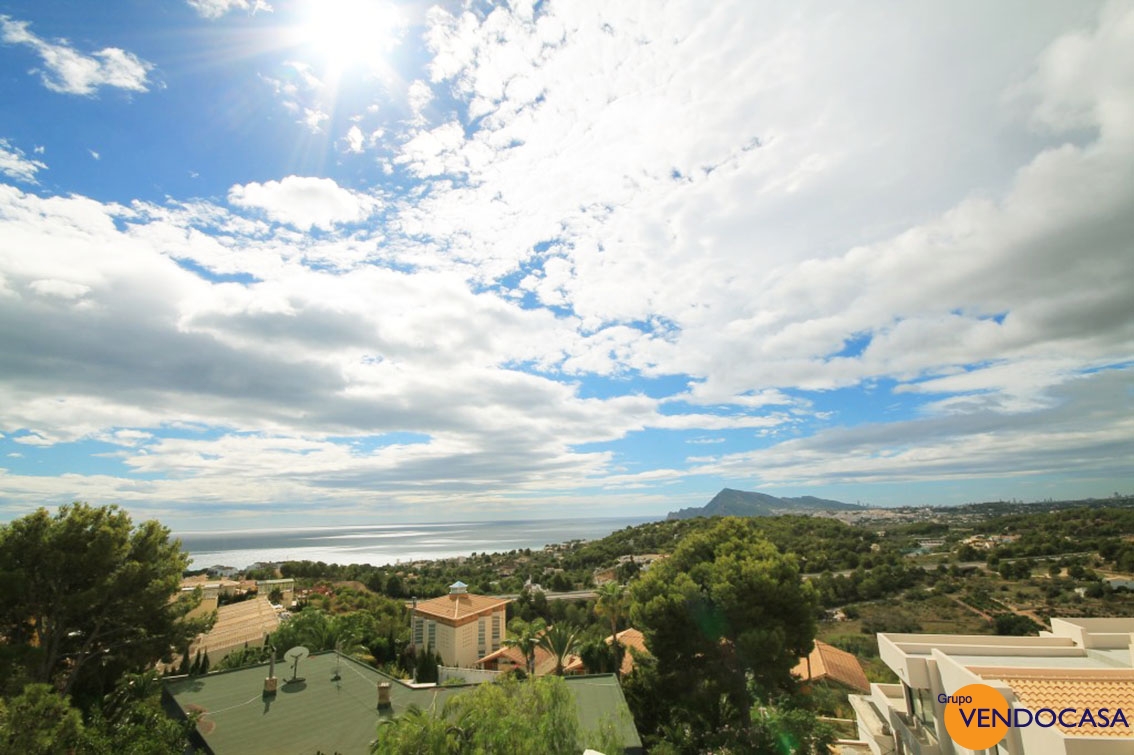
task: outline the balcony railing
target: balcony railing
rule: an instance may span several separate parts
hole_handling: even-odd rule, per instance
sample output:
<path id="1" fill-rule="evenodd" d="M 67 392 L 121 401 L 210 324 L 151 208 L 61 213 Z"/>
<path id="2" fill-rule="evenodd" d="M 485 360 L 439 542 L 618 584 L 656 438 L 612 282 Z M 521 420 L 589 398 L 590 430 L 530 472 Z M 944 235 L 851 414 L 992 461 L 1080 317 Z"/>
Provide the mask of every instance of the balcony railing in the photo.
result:
<path id="1" fill-rule="evenodd" d="M 895 730 L 907 751 L 913 755 L 940 755 L 942 751 L 941 747 L 936 737 L 931 730 L 918 723 L 907 714 L 891 710 L 891 721 Z"/>

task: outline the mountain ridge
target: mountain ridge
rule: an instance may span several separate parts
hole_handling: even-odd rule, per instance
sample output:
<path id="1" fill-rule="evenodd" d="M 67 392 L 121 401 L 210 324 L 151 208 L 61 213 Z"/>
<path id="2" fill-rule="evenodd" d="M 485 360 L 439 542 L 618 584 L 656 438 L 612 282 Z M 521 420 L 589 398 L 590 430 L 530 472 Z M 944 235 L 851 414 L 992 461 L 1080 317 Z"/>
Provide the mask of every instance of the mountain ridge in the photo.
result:
<path id="1" fill-rule="evenodd" d="M 807 513 L 817 511 L 860 510 L 861 506 L 830 499 L 825 499 L 812 496 L 790 497 L 778 497 L 763 493 L 723 488 L 703 507 L 691 507 L 667 513 L 667 520 L 692 518 L 700 516 L 770 516 L 786 513 Z"/>

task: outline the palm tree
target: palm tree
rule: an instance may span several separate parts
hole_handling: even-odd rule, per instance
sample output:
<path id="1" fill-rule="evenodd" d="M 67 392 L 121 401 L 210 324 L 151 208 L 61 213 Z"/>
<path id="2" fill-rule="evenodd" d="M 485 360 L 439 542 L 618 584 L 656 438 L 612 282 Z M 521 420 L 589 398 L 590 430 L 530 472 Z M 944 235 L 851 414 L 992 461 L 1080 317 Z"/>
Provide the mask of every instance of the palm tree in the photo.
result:
<path id="1" fill-rule="evenodd" d="M 597 600 L 594 609 L 597 616 L 609 619 L 611 630 L 611 645 L 614 652 L 616 677 L 620 676 L 622 652 L 617 637 L 619 623 L 626 613 L 629 606 L 628 593 L 625 586 L 612 581 L 603 584 L 596 589 Z"/>
<path id="2" fill-rule="evenodd" d="M 534 678 L 534 660 L 535 650 L 539 646 L 541 633 L 545 630 L 546 624 L 542 618 L 537 618 L 530 622 L 526 622 L 519 618 L 514 618 L 508 627 L 512 636 L 505 638 L 502 643 L 505 647 L 515 647 L 520 650 L 526 661 L 528 675 Z"/>
<path id="3" fill-rule="evenodd" d="M 369 752 L 373 755 L 383 755 L 387 753 L 411 753 L 415 755 L 429 755 L 455 751 L 448 726 L 443 717 L 436 715 L 433 705 L 428 711 L 415 704 L 410 704 L 404 713 L 395 718 L 385 719 L 378 724 L 377 739 L 371 742 Z"/>
<path id="4" fill-rule="evenodd" d="M 539 639 L 538 645 L 556 658 L 555 673 L 561 677 L 564 672 L 564 659 L 575 651 L 578 646 L 578 629 L 568 624 L 560 623 L 546 629 Z"/>

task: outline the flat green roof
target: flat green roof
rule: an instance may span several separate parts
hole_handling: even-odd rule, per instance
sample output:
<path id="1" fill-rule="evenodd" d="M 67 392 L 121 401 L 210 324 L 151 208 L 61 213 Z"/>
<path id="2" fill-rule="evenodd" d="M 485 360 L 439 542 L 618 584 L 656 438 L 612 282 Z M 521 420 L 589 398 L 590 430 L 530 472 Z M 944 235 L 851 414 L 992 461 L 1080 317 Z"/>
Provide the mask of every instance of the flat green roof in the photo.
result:
<path id="1" fill-rule="evenodd" d="M 289 663 L 277 663 L 278 693 L 267 700 L 262 695 L 264 678 L 268 675 L 268 664 L 166 681 L 166 691 L 183 713 L 202 711 L 197 730 L 211 751 L 217 755 L 270 753 L 365 753 L 376 736 L 377 723 L 385 717 L 401 715 L 412 703 L 426 710 L 441 710 L 447 698 L 472 690 L 475 686 L 413 688 L 353 659 L 330 652 L 312 655 L 300 663 L 298 673 L 305 681 L 288 685 L 283 682 L 292 676 Z M 564 677 L 575 699 L 581 733 L 597 730 L 604 717 L 615 711 L 615 720 L 627 749 L 640 749 L 641 742 L 617 679 L 612 675 Z M 391 711 L 377 710 L 377 687 L 380 682 L 391 682 Z"/>

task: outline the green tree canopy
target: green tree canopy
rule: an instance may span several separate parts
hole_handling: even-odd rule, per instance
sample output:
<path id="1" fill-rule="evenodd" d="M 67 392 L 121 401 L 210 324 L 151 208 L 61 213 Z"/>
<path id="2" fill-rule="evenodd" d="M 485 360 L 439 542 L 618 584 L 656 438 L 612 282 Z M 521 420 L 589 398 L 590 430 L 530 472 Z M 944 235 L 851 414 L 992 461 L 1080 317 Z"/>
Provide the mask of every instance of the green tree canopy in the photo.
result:
<path id="1" fill-rule="evenodd" d="M 508 628 L 511 634 L 503 640 L 502 644 L 507 647 L 514 647 L 520 650 L 526 661 L 526 670 L 529 675 L 534 675 L 534 661 L 535 651 L 540 643 L 540 638 L 545 629 L 546 624 L 540 617 L 529 622 L 516 617 L 509 623 Z"/>
<path id="2" fill-rule="evenodd" d="M 565 682 L 557 677 L 544 677 L 530 682 L 505 681 L 479 685 L 474 691 L 449 699 L 442 711 L 411 709 L 396 719 L 378 724 L 378 736 L 370 752 L 393 755 L 411 753 L 446 755 L 450 753 L 508 753 L 512 755 L 576 755 L 589 745 L 607 753 L 621 752 L 623 745 L 614 726 L 603 727 L 594 734 L 594 741 L 585 741 L 580 733 L 574 700 Z"/>
<path id="3" fill-rule="evenodd" d="M 615 661 L 614 674 L 620 675 L 621 660 L 623 651 L 621 647 L 617 636 L 619 624 L 628 612 L 630 603 L 630 594 L 625 586 L 616 582 L 608 582 L 599 586 L 595 591 L 597 599 L 594 608 L 596 615 L 609 621 L 611 635 L 611 647 Z"/>
<path id="4" fill-rule="evenodd" d="M 96 699 L 106 693 L 123 672 L 139 672 L 160 659 L 168 659 L 173 648 L 181 648 L 208 623 L 182 621 L 200 598 L 187 595 L 177 599 L 181 574 L 189 562 L 178 541 L 170 539 L 169 530 L 153 520 L 134 527 L 128 514 L 116 506 L 92 507 L 82 503 L 63 506 L 54 516 L 44 509 L 0 527 L 0 643 L 26 648 L 22 664 L 29 681 L 53 684 L 64 693 L 73 691 L 84 700 Z"/>
<path id="5" fill-rule="evenodd" d="M 539 638 L 538 645 L 556 658 L 555 674 L 562 676 L 564 672 L 565 660 L 567 656 L 575 652 L 579 644 L 579 629 L 566 623 L 559 623 L 547 628 Z"/>
<path id="6" fill-rule="evenodd" d="M 795 685 L 789 672 L 799 658 L 812 650 L 818 607 L 817 595 L 809 583 L 802 582 L 795 556 L 782 554 L 759 535 L 758 527 L 745 520 L 725 518 L 712 528 L 691 534 L 679 543 L 671 557 L 657 564 L 633 586 L 631 619 L 644 633 L 647 646 L 656 661 L 628 691 L 628 696 L 646 703 L 647 719 L 638 722 L 646 731 L 660 727 L 664 721 L 687 723 L 695 732 L 747 727 L 752 703 L 779 690 L 790 691 Z"/>
<path id="7" fill-rule="evenodd" d="M 71 707 L 67 699 L 57 695 L 49 685 L 31 684 L 24 689 L 23 693 L 7 702 L 0 700 L 0 752 L 7 753 L 65 754 L 73 751 L 83 740 L 84 730 L 80 713 Z"/>

